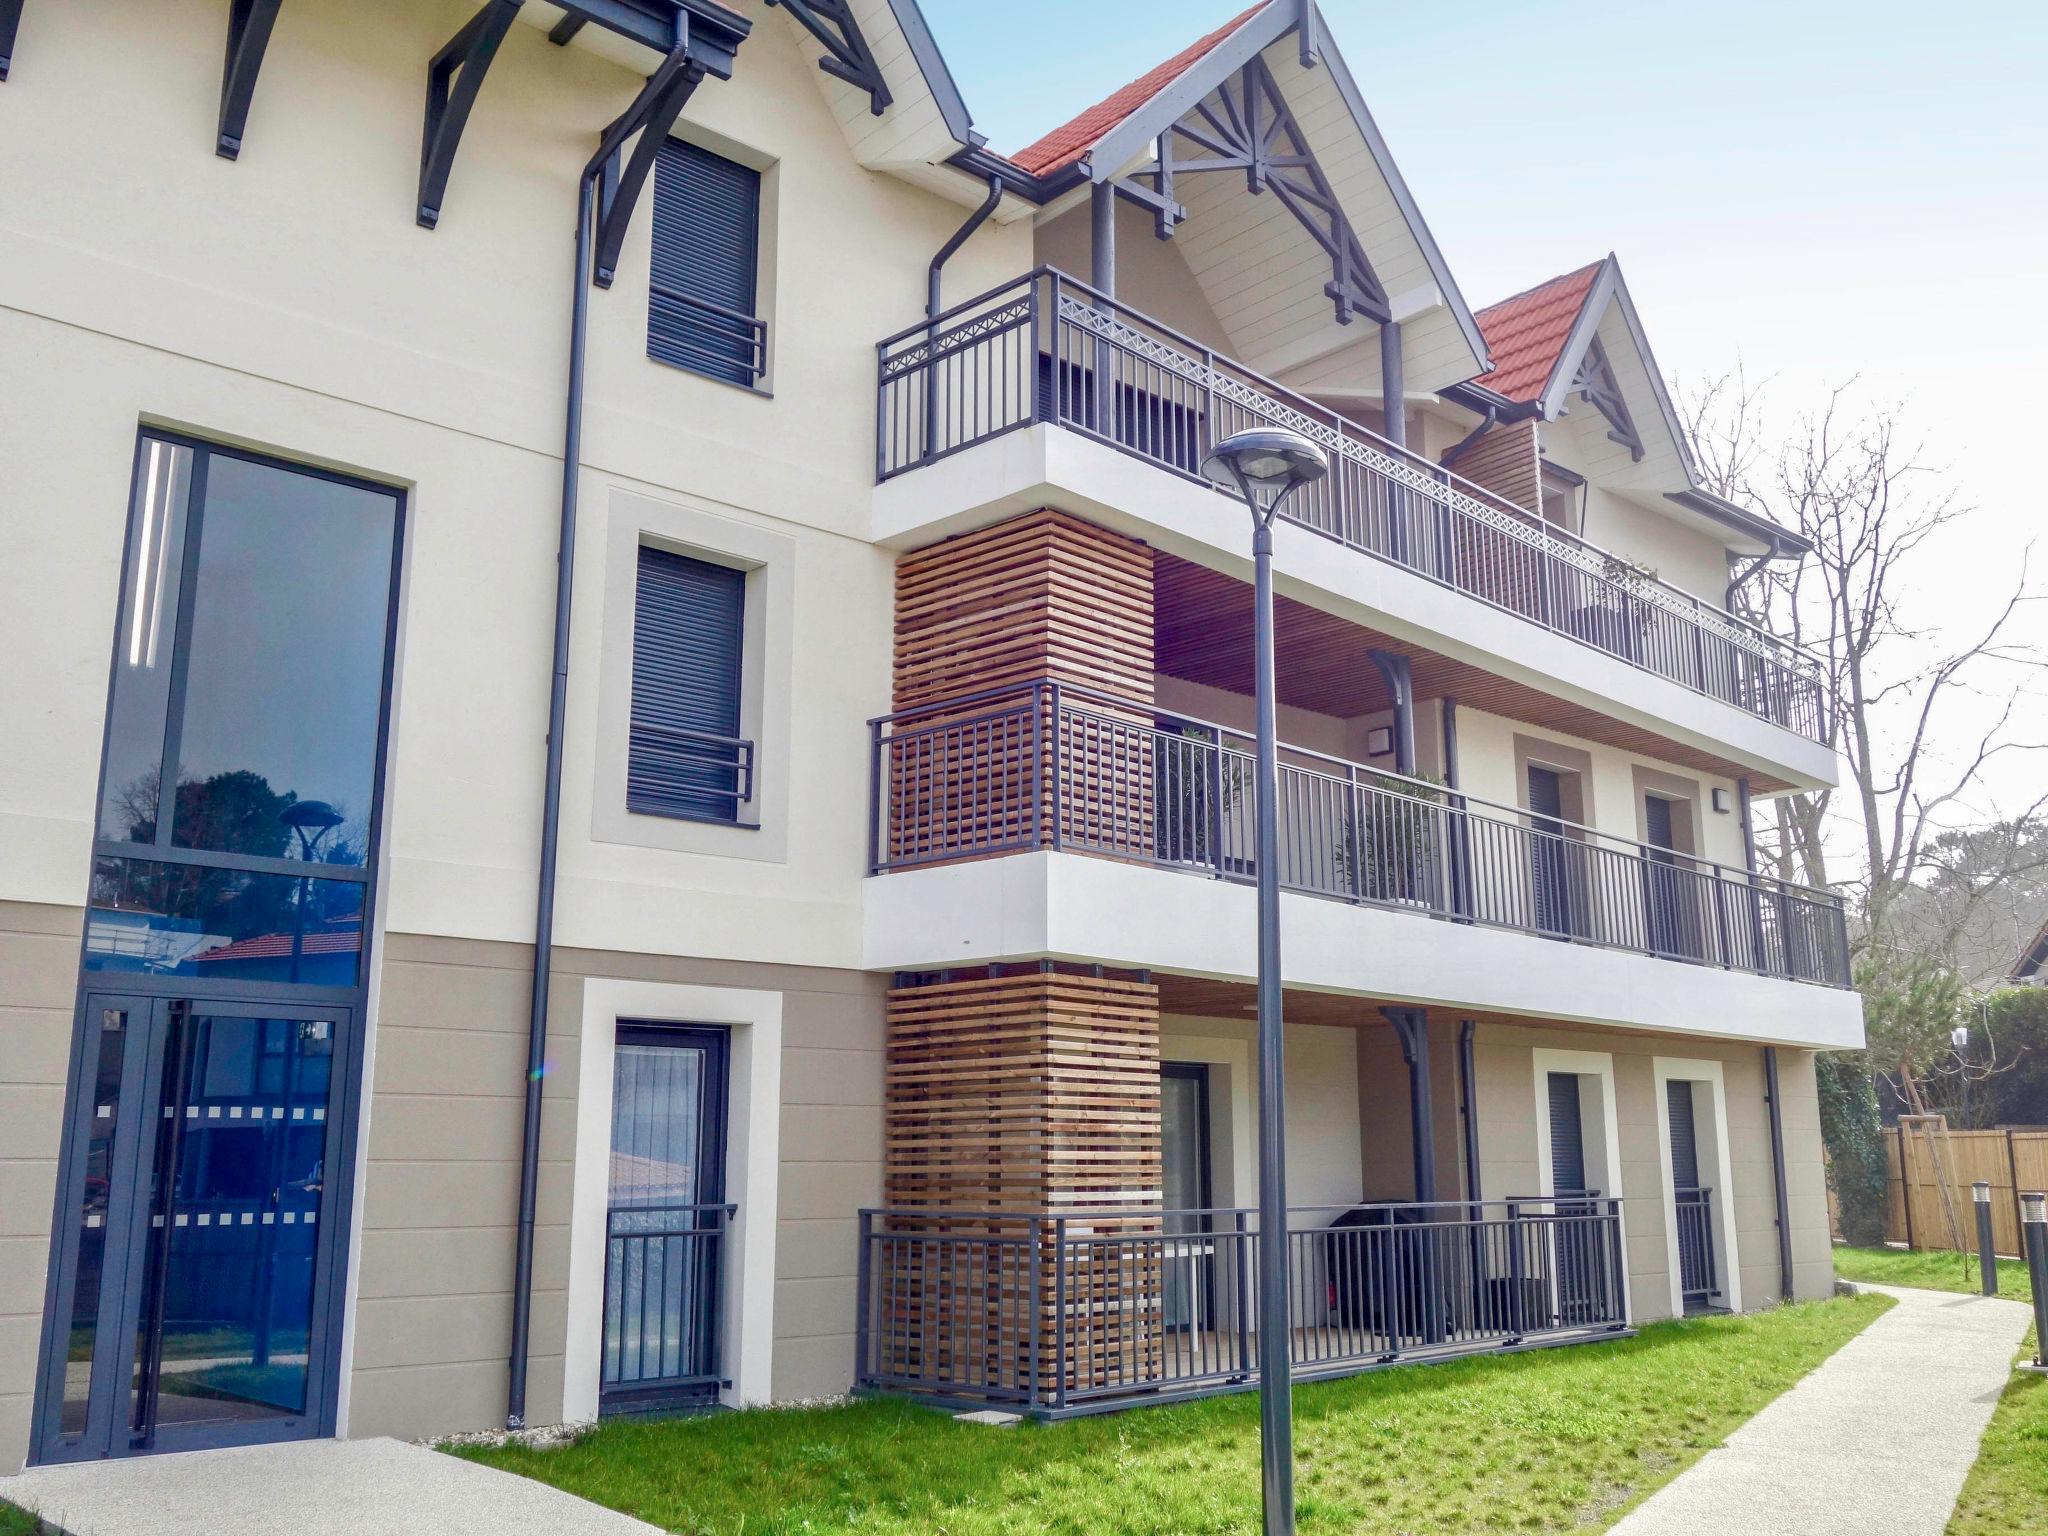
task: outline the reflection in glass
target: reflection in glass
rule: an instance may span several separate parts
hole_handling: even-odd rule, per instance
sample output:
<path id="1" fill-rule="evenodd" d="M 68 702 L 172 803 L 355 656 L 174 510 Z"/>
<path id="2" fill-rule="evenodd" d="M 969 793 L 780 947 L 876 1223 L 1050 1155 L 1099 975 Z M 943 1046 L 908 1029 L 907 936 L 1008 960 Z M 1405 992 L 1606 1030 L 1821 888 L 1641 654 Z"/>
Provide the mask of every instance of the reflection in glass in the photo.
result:
<path id="1" fill-rule="evenodd" d="M 160 774 L 194 457 L 191 449 L 147 438 L 142 444 L 131 511 L 128 566 L 118 622 L 114 685 L 110 710 L 99 837 L 126 841 L 155 842 Z"/>
<path id="2" fill-rule="evenodd" d="M 173 842 L 178 846 L 359 865 L 364 862 L 382 686 L 396 497 L 218 453 L 209 456 L 184 683 Z M 312 831 L 292 818 L 293 807 L 316 801 L 332 819 Z"/>
<path id="3" fill-rule="evenodd" d="M 85 938 L 85 962 L 88 972 L 194 976 L 223 981 L 279 981 L 347 987 L 356 982 L 362 941 L 363 883 L 105 857 L 95 860 Z"/>
<path id="4" fill-rule="evenodd" d="M 93 1360 L 98 1334 L 101 1277 L 107 1239 L 107 1223 L 124 1055 L 132 1024 L 142 1028 L 147 1018 L 120 1007 L 88 1008 L 86 1027 L 92 1034 L 92 1088 L 81 1197 L 76 1212 L 78 1228 L 68 1342 L 66 1346 L 58 1430 L 65 1437 L 78 1437 L 85 1430 Z"/>
<path id="5" fill-rule="evenodd" d="M 128 1424 L 138 1447 L 150 1444 L 158 1427 L 233 1424 L 306 1413 L 319 1222 L 323 1218 L 334 1027 L 327 1020 L 265 1019 L 195 1014 L 178 1022 L 166 1054 L 157 1144 L 152 1167 L 151 1225 L 143 1276 L 144 1327 L 138 1337 Z"/>

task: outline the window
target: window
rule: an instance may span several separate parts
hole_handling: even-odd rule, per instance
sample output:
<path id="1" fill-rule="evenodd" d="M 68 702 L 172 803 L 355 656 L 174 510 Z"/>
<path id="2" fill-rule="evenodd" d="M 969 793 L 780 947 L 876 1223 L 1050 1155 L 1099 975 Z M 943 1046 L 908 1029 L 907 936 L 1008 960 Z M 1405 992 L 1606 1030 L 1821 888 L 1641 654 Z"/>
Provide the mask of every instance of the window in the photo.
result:
<path id="1" fill-rule="evenodd" d="M 397 491 L 148 433 L 138 452 L 97 823 L 86 947 L 87 969 L 351 985 L 357 978 L 375 815 L 401 499 Z"/>
<path id="2" fill-rule="evenodd" d="M 766 322 L 756 316 L 760 225 L 761 173 L 689 143 L 672 139 L 661 145 L 655 168 L 648 352 L 655 359 L 742 386 L 754 386 L 766 372 Z"/>
<path id="3" fill-rule="evenodd" d="M 746 572 L 644 544 L 638 550 L 627 781 L 627 808 L 641 814 L 736 823 L 753 797 L 754 742 L 740 738 L 746 589 Z"/>
<path id="4" fill-rule="evenodd" d="M 1583 477 L 1547 461 L 1540 467 L 1541 515 L 1546 522 L 1571 534 L 1579 534 L 1582 524 L 1581 503 L 1585 481 Z"/>

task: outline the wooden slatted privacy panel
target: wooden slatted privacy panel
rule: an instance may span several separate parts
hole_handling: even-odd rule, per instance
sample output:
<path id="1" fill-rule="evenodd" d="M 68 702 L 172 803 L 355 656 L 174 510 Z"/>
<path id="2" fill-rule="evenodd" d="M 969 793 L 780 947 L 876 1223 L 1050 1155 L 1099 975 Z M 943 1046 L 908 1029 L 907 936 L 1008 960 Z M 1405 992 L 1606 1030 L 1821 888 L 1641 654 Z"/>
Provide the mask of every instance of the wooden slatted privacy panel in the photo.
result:
<path id="1" fill-rule="evenodd" d="M 1139 1214 L 1108 1221 L 1073 1215 L 1067 1235 L 1113 1240 L 1062 1262 L 1054 1250 L 1053 1217 L 1109 1207 L 1132 1213 L 1158 1210 L 1162 1187 L 1158 988 L 1148 981 L 1035 969 L 1021 974 L 984 974 L 895 989 L 888 995 L 884 1186 L 891 1208 L 930 1213 L 923 1230 L 1004 1235 L 1038 1232 L 1041 1281 L 1034 1305 L 1041 1389 L 1050 1392 L 1062 1363 L 1070 1390 L 1128 1378 L 1157 1362 L 1164 1340 L 1164 1284 L 1156 1242 L 1131 1250 L 1113 1246 L 1114 1235 L 1158 1232 L 1158 1219 Z M 1012 1325 L 1019 1276 L 959 1276 L 941 1266 L 888 1278 L 884 1335 L 906 1374 L 959 1365 L 959 1352 L 975 1352 L 981 1379 L 1023 1379 L 1031 1335 Z"/>
<path id="2" fill-rule="evenodd" d="M 1056 719 L 1048 693 L 1032 699 L 1030 685 L 1053 683 L 1108 692 L 1142 705 L 1153 700 L 1153 569 L 1148 546 L 1060 511 L 1044 509 L 903 556 L 897 567 L 894 693 L 898 742 L 885 751 L 890 857 L 932 861 L 952 853 L 1052 842 L 1053 775 L 1059 767 L 1061 820 L 1085 842 L 1108 825 L 1149 824 L 1151 812 L 1150 713 L 1111 708 L 1104 712 L 1123 724 L 1107 727 Z M 958 702 L 1002 688 L 1019 690 L 1006 701 Z"/>
<path id="3" fill-rule="evenodd" d="M 1541 500 L 1540 458 L 1537 420 L 1533 418 L 1494 425 L 1472 446 L 1453 460 L 1450 467 L 1460 476 L 1522 508 L 1540 512 Z"/>
<path id="4" fill-rule="evenodd" d="M 1896 1127 L 1886 1130 L 1889 1170 L 1886 1239 L 1924 1250 L 1948 1249 L 1950 1244 L 1941 1188 L 1944 1174 L 1952 1178 L 1949 1196 L 1960 1218 L 1966 1251 L 1975 1251 L 1975 1219 L 1971 1185 L 1979 1179 L 1990 1184 L 1995 1249 L 2002 1255 L 2017 1256 L 2022 1252 L 2016 1193 L 2048 1189 L 2048 1128 L 1948 1131 L 1938 1159 L 1924 1131 L 1901 1136 Z"/>

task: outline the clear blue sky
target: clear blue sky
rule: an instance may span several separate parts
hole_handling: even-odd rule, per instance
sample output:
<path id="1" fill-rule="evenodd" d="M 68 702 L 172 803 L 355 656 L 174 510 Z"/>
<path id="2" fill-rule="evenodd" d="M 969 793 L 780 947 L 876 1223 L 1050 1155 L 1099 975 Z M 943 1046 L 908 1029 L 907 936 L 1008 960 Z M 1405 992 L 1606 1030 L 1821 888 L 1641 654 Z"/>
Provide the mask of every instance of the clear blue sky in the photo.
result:
<path id="1" fill-rule="evenodd" d="M 2023 543 L 2048 530 L 2040 441 L 2048 432 L 2038 394 L 2048 328 L 2048 3 L 1903 4 L 1885 0 L 1736 0 L 1694 5 L 1402 4 L 1323 0 L 1326 21 L 1467 298 L 1475 307 L 1616 250 L 1663 368 L 1682 382 L 1745 365 L 1752 377 L 1770 376 L 1780 410 L 1804 410 L 1827 386 L 1857 376 L 1873 398 L 1904 402 L 1933 459 L 1951 466 L 1964 494 L 1983 509 L 1967 548 L 1925 573 L 1924 618 L 1957 627 L 1980 614 L 1988 584 L 2009 581 Z M 1242 8 L 1241 0 L 922 1 L 978 125 L 997 149 L 1014 149 L 1143 72 Z M 2048 774 L 2043 753 L 2013 768 L 2030 783 Z M 2041 538 L 2035 568 L 2048 586 L 2048 538 Z"/>

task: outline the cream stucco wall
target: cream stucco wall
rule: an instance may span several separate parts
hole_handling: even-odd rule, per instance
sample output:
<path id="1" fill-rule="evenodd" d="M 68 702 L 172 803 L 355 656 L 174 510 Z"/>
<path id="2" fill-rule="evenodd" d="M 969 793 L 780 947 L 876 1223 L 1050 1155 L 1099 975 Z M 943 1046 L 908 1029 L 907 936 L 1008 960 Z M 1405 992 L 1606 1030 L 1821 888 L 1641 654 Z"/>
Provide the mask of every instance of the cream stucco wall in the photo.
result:
<path id="1" fill-rule="evenodd" d="M 413 224 L 422 62 L 470 13 L 462 3 L 387 7 L 375 26 L 342 3 L 296 5 L 276 29 L 240 162 L 212 155 L 220 18 L 199 0 L 150 6 L 73 5 L 37 17 L 34 52 L 0 99 L 0 305 L 0 448 L 14 467 L 1 639 L 28 732 L 0 792 L 0 895 L 70 904 L 82 900 L 133 432 L 157 422 L 406 485 L 411 503 L 390 805 L 389 919 L 394 926 L 499 941 L 530 937 L 553 570 L 574 177 L 597 132 L 637 87 L 633 73 L 522 27 L 508 35 L 470 122 L 437 232 Z M 593 295 L 561 914 L 565 940 L 843 964 L 856 957 L 863 781 L 854 771 L 866 716 L 887 703 L 890 559 L 862 538 L 872 467 L 872 343 L 920 313 L 924 261 L 960 220 L 958 207 L 855 167 L 784 17 L 762 10 L 733 81 L 701 87 L 680 130 L 770 162 L 773 397 L 726 387 L 644 357 L 648 218 L 636 219 L 616 287 Z M 606 538 L 620 511 L 611 487 L 789 540 L 788 650 L 807 659 L 786 678 L 786 858 L 682 857 L 591 838 L 593 733 Z M 953 260 L 948 291 L 976 289 L 1029 262 L 1028 232 L 990 226 Z"/>

